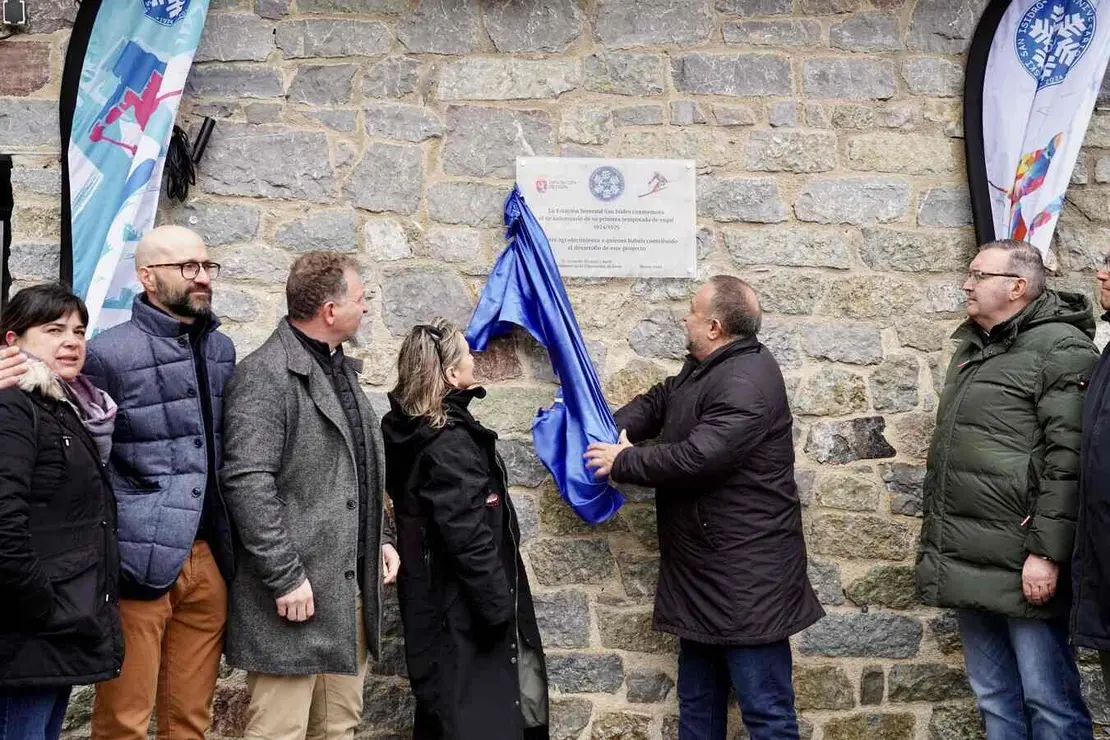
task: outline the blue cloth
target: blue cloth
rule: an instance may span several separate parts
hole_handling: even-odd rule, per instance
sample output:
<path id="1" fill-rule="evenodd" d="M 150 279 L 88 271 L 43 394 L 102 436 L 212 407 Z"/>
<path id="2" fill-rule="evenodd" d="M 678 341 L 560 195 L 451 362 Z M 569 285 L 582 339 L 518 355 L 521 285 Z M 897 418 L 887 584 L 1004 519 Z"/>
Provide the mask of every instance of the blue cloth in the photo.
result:
<path id="1" fill-rule="evenodd" d="M 99 334 L 89 342 L 84 374 L 118 403 L 118 410 L 109 467 L 117 502 L 119 550 L 123 575 L 127 582 L 151 589 L 166 589 L 174 584 L 192 548 L 201 520 L 208 481 L 208 454 L 204 415 L 192 345 L 181 323 L 136 297 L 129 320 Z M 222 403 L 224 388 L 234 369 L 235 351 L 231 339 L 216 330 L 219 321 L 213 316 L 202 339 L 211 399 L 215 468 L 218 472 L 222 459 Z M 210 542 L 214 550 L 221 549 L 221 542 Z"/>
<path id="2" fill-rule="evenodd" d="M 590 442 L 616 443 L 618 432 L 574 315 L 546 236 L 515 185 L 505 203 L 504 217 L 510 242 L 495 264 L 467 330 L 467 339 L 472 349 L 482 351 L 492 337 L 510 330 L 513 325 L 521 326 L 548 350 L 554 370 L 562 383 L 551 408 L 538 411 L 532 427 L 535 450 L 552 475 L 561 495 L 581 518 L 592 525 L 611 519 L 623 502 L 623 496 L 605 480 L 598 481 L 582 459 Z"/>
<path id="3" fill-rule="evenodd" d="M 734 687 L 744 724 L 752 740 L 797 740 L 800 736 L 794 704 L 791 648 L 788 640 L 755 646 L 737 646 L 713 645 L 682 639 L 679 648 L 677 690 L 679 702 L 679 740 L 725 740 L 730 686 Z"/>
<path id="4" fill-rule="evenodd" d="M 71 691 L 70 685 L 62 687 L 34 688 L 19 689 L 11 688 L 0 690 L 0 740 L 57 740 L 60 735 Z"/>
<path id="5" fill-rule="evenodd" d="M 987 612 L 961 610 L 956 614 L 965 655 L 967 677 L 976 696 L 989 740 L 1089 740 L 1092 736 L 1092 722 L 1082 695 L 1080 677 L 1068 640 L 1067 628 L 1063 621 L 1011 618 Z"/>

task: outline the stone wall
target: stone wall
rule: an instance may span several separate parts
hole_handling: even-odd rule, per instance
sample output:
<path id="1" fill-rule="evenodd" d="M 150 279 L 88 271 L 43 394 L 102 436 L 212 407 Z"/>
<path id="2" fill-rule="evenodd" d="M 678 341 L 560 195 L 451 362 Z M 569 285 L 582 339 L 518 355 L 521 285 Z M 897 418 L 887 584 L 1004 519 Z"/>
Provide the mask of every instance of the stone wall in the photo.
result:
<path id="1" fill-rule="evenodd" d="M 952 616 L 916 605 L 910 576 L 920 518 L 923 463 L 951 332 L 962 316 L 960 274 L 973 250 L 961 140 L 962 55 L 984 2 L 969 0 L 295 0 L 215 0 L 182 106 L 181 120 L 194 134 L 201 115 L 219 121 L 188 204 L 163 208 L 162 219 L 200 230 L 224 268 L 215 305 L 242 354 L 261 344 L 283 312 L 282 280 L 297 253 L 319 247 L 357 254 L 373 289 L 372 309 L 352 350 L 366 361 L 366 389 L 378 403 L 391 384 L 401 334 L 413 323 L 441 313 L 465 322 L 501 244 L 500 211 L 519 154 L 681 157 L 698 161 L 699 274 L 737 273 L 756 285 L 768 315 L 762 337 L 785 369 L 796 415 L 798 473 L 815 584 L 830 616 L 796 639 L 798 704 L 809 738 L 954 740 L 979 737 Z M 651 492 L 635 490 L 615 521 L 591 530 L 564 507 L 527 441 L 531 416 L 551 400 L 555 382 L 542 349 L 521 334 L 498 341 L 479 361 L 492 392 L 476 411 L 502 435 L 549 657 L 557 739 L 672 738 L 676 736 L 674 641 L 648 629 L 657 558 Z M 59 188 L 56 99 L 72 7 L 70 0 L 28 0 L 31 32 L 0 43 L 0 150 L 17 153 L 14 272 L 21 284 L 56 274 Z M 620 404 L 677 368 L 684 351 L 680 318 L 695 281 L 568 280 L 568 290 L 612 403 Z M 1107 246 L 1110 117 L 1094 116 L 1057 237 L 1058 283 L 1092 293 L 1095 264 Z M 393 609 L 385 658 L 367 682 L 364 737 L 404 737 L 411 710 Z M 216 735 L 239 735 L 245 694 L 240 676 L 227 672 L 217 700 Z M 90 694 L 78 693 L 66 731 L 83 738 Z M 1091 666 L 1084 673 L 1098 719 L 1110 720 Z"/>

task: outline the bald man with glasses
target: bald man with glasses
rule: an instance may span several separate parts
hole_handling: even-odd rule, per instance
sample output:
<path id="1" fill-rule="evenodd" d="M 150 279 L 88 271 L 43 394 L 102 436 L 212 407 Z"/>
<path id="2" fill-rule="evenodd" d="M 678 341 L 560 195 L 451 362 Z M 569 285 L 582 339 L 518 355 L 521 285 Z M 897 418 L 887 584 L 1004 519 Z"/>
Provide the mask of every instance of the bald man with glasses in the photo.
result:
<path id="1" fill-rule="evenodd" d="M 144 291 L 133 303 L 131 320 L 98 335 L 89 342 L 85 374 L 116 401 L 119 407 L 109 467 L 118 509 L 118 533 L 121 567 L 119 610 L 125 642 L 125 658 L 120 677 L 98 685 L 91 727 L 93 740 L 146 740 L 151 714 L 155 714 L 160 740 L 202 740 L 208 727 L 226 627 L 228 583 L 232 577 L 234 556 L 230 522 L 217 475 L 221 465 L 222 399 L 235 364 L 234 347 L 211 310 L 212 282 L 219 276 L 220 264 L 210 261 L 203 240 L 189 229 L 168 225 L 147 232 L 135 251 L 136 272 Z"/>

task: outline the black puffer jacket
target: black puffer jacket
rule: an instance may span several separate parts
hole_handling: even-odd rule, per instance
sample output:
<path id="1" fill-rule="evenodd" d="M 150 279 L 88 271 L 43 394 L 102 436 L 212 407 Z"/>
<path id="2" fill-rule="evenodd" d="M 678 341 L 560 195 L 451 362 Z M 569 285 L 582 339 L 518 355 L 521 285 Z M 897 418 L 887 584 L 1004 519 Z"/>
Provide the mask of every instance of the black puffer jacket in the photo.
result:
<path id="1" fill-rule="evenodd" d="M 780 641 L 816 622 L 824 615 L 807 577 L 807 561 L 799 500 L 795 486 L 792 420 L 781 372 L 770 352 L 753 337 L 735 340 L 699 362 L 689 357 L 681 372 L 639 396 L 615 414 L 617 424 L 635 444 L 659 436 L 659 444 L 637 446 L 619 453 L 610 474 L 614 481 L 655 487 L 661 563 L 655 603 L 654 628 L 699 642 L 728 645 L 757 645 Z"/>
<path id="2" fill-rule="evenodd" d="M 516 514 L 508 494 L 503 465 L 495 449 L 496 434 L 480 425 L 466 408 L 473 397 L 486 395 L 481 388 L 450 393 L 445 403 L 448 414 L 447 426 L 434 430 L 426 419 L 409 418 L 391 396 L 392 409 L 383 419 L 388 491 L 393 501 L 401 563 L 398 585 L 410 682 L 418 702 L 413 737 L 417 740 L 538 740 L 549 737 L 546 724 L 524 729 L 520 665 L 532 665 L 542 698 L 537 713 L 547 716 L 546 681 L 541 641 L 526 573 L 519 552 L 520 533 Z"/>
<path id="3" fill-rule="evenodd" d="M 118 615 L 118 555 L 115 531 L 115 506 L 111 488 L 95 444 L 73 411 L 61 398 L 61 388 L 48 372 L 29 372 L 23 385 L 30 388 L 0 390 L 0 604 L 0 688 L 15 688 L 88 684 L 117 677 L 122 664 L 123 644 Z"/>

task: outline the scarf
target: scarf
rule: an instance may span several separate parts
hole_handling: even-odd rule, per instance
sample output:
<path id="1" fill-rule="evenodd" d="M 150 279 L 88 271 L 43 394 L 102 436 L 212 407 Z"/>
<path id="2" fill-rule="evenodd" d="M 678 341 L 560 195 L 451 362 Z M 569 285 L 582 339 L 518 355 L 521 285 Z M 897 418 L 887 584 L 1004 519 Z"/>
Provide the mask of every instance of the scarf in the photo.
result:
<path id="1" fill-rule="evenodd" d="M 109 458 L 117 410 L 115 402 L 104 392 L 97 388 L 84 375 L 79 375 L 72 381 L 66 382 L 53 372 L 47 364 L 31 354 L 24 352 L 28 359 L 28 370 L 19 380 L 19 387 L 26 392 L 37 392 L 46 398 L 67 403 L 73 410 L 95 443 L 102 462 L 107 463 Z"/>

